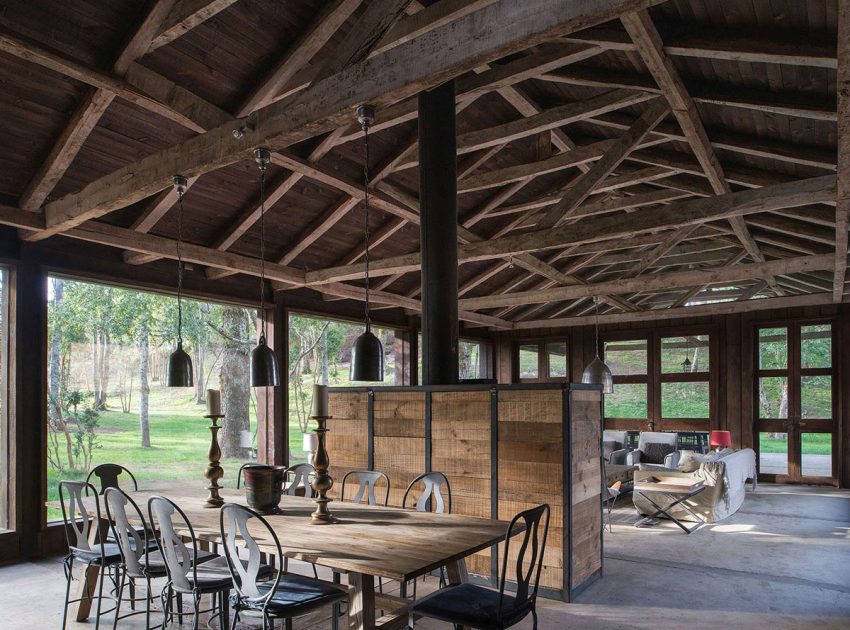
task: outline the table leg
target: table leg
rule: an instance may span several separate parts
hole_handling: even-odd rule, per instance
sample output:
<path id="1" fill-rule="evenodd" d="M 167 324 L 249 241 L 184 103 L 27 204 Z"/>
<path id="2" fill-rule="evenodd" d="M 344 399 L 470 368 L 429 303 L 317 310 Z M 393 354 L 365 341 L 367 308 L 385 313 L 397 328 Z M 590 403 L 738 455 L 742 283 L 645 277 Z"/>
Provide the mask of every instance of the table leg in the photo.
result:
<path id="1" fill-rule="evenodd" d="M 85 621 L 89 616 L 100 570 L 99 566 L 95 565 L 87 565 L 81 578 L 78 583 L 77 591 L 75 599 L 81 600 L 74 603 L 72 608 L 73 618 L 79 622 Z M 100 527 L 100 523 L 92 522 L 90 528 L 88 541 L 91 548 L 96 550 L 97 546 Z"/>
<path id="2" fill-rule="evenodd" d="M 350 598 L 349 607 L 349 626 L 351 630 L 374 630 L 376 626 L 375 605 L 375 579 L 372 575 L 350 572 L 348 576 Z"/>
<path id="3" fill-rule="evenodd" d="M 468 582 L 468 572 L 467 567 L 463 558 L 450 562 L 446 566 L 447 576 L 449 586 L 461 584 Z M 455 625 L 455 630 L 465 630 L 468 626 Z"/>

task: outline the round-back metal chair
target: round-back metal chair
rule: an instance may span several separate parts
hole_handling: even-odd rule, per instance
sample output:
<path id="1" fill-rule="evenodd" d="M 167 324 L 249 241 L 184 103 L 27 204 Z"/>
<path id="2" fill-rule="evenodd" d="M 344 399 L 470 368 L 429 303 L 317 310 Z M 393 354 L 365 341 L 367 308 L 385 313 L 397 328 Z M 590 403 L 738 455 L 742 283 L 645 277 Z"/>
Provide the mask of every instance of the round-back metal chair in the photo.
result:
<path id="1" fill-rule="evenodd" d="M 295 496 L 297 492 L 297 488 L 303 486 L 305 492 L 304 496 L 308 498 L 314 498 L 318 495 L 313 489 L 310 482 L 310 477 L 315 476 L 316 470 L 311 464 L 306 463 L 302 463 L 291 466 L 284 471 L 284 478 L 288 480 L 291 475 L 292 479 L 284 490 L 286 495 Z"/>
<path id="2" fill-rule="evenodd" d="M 92 477 L 96 477 L 99 481 L 101 488 L 99 494 L 103 494 L 107 488 L 120 488 L 118 477 L 126 472 L 132 482 L 134 491 L 138 491 L 138 484 L 136 479 L 132 472 L 121 464 L 105 463 L 96 466 L 90 471 L 86 479 L 86 483 L 91 483 Z"/>
<path id="3" fill-rule="evenodd" d="M 361 503 L 365 495 L 368 505 L 380 505 L 387 506 L 389 497 L 390 487 L 390 481 L 387 475 L 383 472 L 367 470 L 353 470 L 348 472 L 344 475 L 341 483 L 340 496 L 340 501 L 345 501 L 345 492 L 347 479 L 352 476 L 356 476 L 358 487 L 352 502 L 357 503 Z M 376 493 L 376 486 L 380 481 L 384 481 L 385 485 L 385 490 L 382 503 L 379 503 Z"/>
<path id="4" fill-rule="evenodd" d="M 434 472 L 424 473 L 415 478 L 408 486 L 403 496 L 402 503 L 402 508 L 406 508 L 408 499 L 412 491 L 421 483 L 424 487 L 415 505 L 416 510 L 422 512 L 451 513 L 452 501 L 450 484 L 448 478 L 443 473 L 435 471 Z M 445 499 L 442 493 L 445 492 Z"/>

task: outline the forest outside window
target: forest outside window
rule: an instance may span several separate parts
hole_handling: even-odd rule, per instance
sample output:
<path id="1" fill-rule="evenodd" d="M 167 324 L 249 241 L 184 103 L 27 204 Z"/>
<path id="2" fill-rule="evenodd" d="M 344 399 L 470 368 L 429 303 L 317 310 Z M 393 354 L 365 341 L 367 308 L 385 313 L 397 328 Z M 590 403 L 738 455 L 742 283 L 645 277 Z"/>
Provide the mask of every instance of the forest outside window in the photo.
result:
<path id="1" fill-rule="evenodd" d="M 542 340 L 531 340 L 518 342 L 515 347 L 515 379 L 519 382 L 552 382 L 569 380 L 568 357 L 568 345 L 566 339 L 544 339 Z"/>
<path id="2" fill-rule="evenodd" d="M 165 383 L 166 363 L 176 343 L 177 299 L 171 296 L 51 276 L 48 280 L 48 367 L 47 434 L 48 500 L 56 500 L 59 479 L 84 479 L 91 468 L 101 463 L 118 463 L 130 469 L 141 483 L 195 476 L 202 485 L 210 437 L 204 417 L 206 389 L 220 389 L 226 418 L 219 435 L 226 486 L 233 484 L 240 464 L 256 460 L 257 412 L 256 390 L 249 384 L 249 353 L 256 340 L 256 309 L 183 299 L 183 341 L 194 367 L 194 388 L 168 388 Z M 52 520 L 62 517 L 58 510 L 50 509 L 47 517 Z"/>

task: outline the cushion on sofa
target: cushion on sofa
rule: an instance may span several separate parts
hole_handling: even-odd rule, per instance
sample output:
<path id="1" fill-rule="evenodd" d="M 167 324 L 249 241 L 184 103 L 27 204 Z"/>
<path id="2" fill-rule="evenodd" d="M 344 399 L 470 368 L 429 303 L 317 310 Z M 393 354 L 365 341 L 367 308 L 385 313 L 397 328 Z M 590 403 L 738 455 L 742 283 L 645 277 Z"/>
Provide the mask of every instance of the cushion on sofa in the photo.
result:
<path id="1" fill-rule="evenodd" d="M 663 443 L 649 442 L 643 445 L 641 460 L 641 462 L 651 464 L 664 464 L 666 456 L 676 450 L 675 445 Z"/>

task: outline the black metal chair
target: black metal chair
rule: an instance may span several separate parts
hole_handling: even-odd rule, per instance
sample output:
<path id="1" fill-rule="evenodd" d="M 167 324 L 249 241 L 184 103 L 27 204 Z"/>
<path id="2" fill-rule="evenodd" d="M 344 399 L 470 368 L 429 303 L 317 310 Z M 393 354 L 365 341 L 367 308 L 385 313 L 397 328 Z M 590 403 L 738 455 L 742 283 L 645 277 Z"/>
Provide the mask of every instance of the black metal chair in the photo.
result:
<path id="1" fill-rule="evenodd" d="M 59 481 L 59 496 L 69 552 L 64 559 L 64 564 L 66 579 L 66 588 L 62 629 L 66 627 L 68 608 L 70 604 L 80 601 L 84 598 L 70 600 L 70 591 L 75 560 L 84 563 L 86 575 L 90 566 L 98 567 L 97 602 L 95 621 L 95 630 L 99 628 L 100 619 L 102 615 L 112 611 L 102 611 L 103 591 L 103 581 L 108 577 L 117 589 L 118 578 L 117 574 L 121 560 L 121 554 L 117 545 L 105 542 L 101 536 L 95 535 L 101 523 L 101 514 L 99 497 L 95 488 L 90 483 L 77 481 Z M 96 513 L 90 514 L 83 501 L 83 494 L 88 495 L 90 490 L 93 497 Z"/>
<path id="2" fill-rule="evenodd" d="M 437 471 L 424 473 L 415 478 L 408 486 L 403 496 L 402 503 L 402 508 L 407 508 L 408 499 L 421 483 L 422 491 L 415 504 L 415 509 L 420 512 L 451 513 L 452 500 L 450 483 L 445 474 Z M 440 577 L 439 585 L 442 589 L 446 583 L 444 568 L 440 566 Z M 400 588 L 400 595 L 406 598 L 407 584 L 403 582 Z M 413 580 L 413 598 L 415 601 L 417 593 L 416 580 Z"/>
<path id="3" fill-rule="evenodd" d="M 120 488 L 118 477 L 126 472 L 132 482 L 134 491 L 138 491 L 138 484 L 136 478 L 130 470 L 120 464 L 106 463 L 94 467 L 89 473 L 86 479 L 86 483 L 91 483 L 92 477 L 97 477 L 100 483 L 101 487 L 99 494 L 104 494 L 107 488 Z"/>
<path id="4" fill-rule="evenodd" d="M 198 630 L 201 612 L 209 613 L 220 618 L 221 628 L 229 624 L 229 609 L 227 602 L 232 585 L 231 578 L 226 559 L 221 556 L 216 556 L 202 563 L 194 530 L 185 513 L 171 500 L 161 496 L 151 496 L 148 501 L 147 508 L 150 525 L 157 531 L 156 542 L 164 562 L 168 580 L 162 594 L 163 606 L 163 630 L 171 614 L 171 603 L 175 594 L 190 595 L 193 602 L 193 630 Z M 175 513 L 182 522 L 182 527 L 187 530 L 191 545 L 191 551 L 176 532 L 172 518 Z M 200 610 L 202 595 L 210 595 L 212 600 L 211 609 Z"/>
<path id="5" fill-rule="evenodd" d="M 273 541 L 279 557 L 283 555 L 279 539 L 267 520 L 255 511 L 240 505 L 229 503 L 223 506 L 220 512 L 220 525 L 226 559 L 235 593 L 230 599 L 234 610 L 233 625 L 234 629 L 242 612 L 253 613 L 262 616 L 264 630 L 273 628 L 274 619 L 284 619 L 287 630 L 291 630 L 292 618 L 306 614 L 326 604 L 337 604 L 348 597 L 347 589 L 324 581 L 295 574 L 289 574 L 281 569 L 275 571 L 273 580 L 262 581 L 261 553 L 255 535 L 248 529 L 248 522 L 255 518 L 264 529 L 263 539 Z M 237 545 L 237 538 L 241 539 L 243 548 L 247 550 L 248 559 L 241 559 Z M 337 629 L 338 617 L 335 613 L 332 626 Z"/>
<path id="6" fill-rule="evenodd" d="M 115 628 L 119 619 L 127 618 L 144 612 L 146 620 L 145 628 L 150 628 L 151 603 L 154 597 L 151 585 L 151 580 L 168 577 L 164 557 L 156 548 L 156 544 L 139 507 L 128 494 L 119 488 L 106 488 L 104 495 L 104 504 L 114 539 L 118 544 L 121 554 L 121 577 L 117 593 L 117 602 L 113 627 Z M 136 597 L 137 583 L 140 579 L 144 581 L 145 591 L 145 611 L 135 610 L 135 604 L 143 600 Z M 120 612 L 125 584 L 129 584 L 131 612 L 121 616 Z M 202 563 L 216 556 L 212 552 L 198 551 L 198 562 Z M 180 622 L 182 623 L 182 594 L 177 593 L 177 608 Z M 141 523 L 140 527 L 130 525 L 129 511 L 135 521 Z"/>
<path id="7" fill-rule="evenodd" d="M 346 472 L 341 482 L 340 501 L 345 501 L 345 491 L 347 480 L 354 475 L 357 479 L 358 488 L 352 500 L 355 503 L 361 503 L 365 495 L 368 505 L 380 505 L 387 506 L 389 497 L 390 487 L 390 481 L 387 475 L 382 472 L 366 470 L 354 470 Z M 384 481 L 385 485 L 385 491 L 382 503 L 379 503 L 375 492 L 376 486 L 380 481 Z"/>
<path id="8" fill-rule="evenodd" d="M 485 630 L 501 630 L 515 625 L 530 614 L 533 618 L 533 629 L 537 629 L 536 599 L 549 525 L 550 507 L 544 504 L 520 513 L 513 518 L 505 537 L 501 576 L 498 591 L 467 583 L 451 586 L 437 591 L 414 604 L 409 614 L 409 627 L 414 628 L 414 616 L 431 618 L 462 626 Z M 505 593 L 511 537 L 524 534 L 516 558 L 511 558 L 515 573 L 516 593 L 512 595 Z"/>

